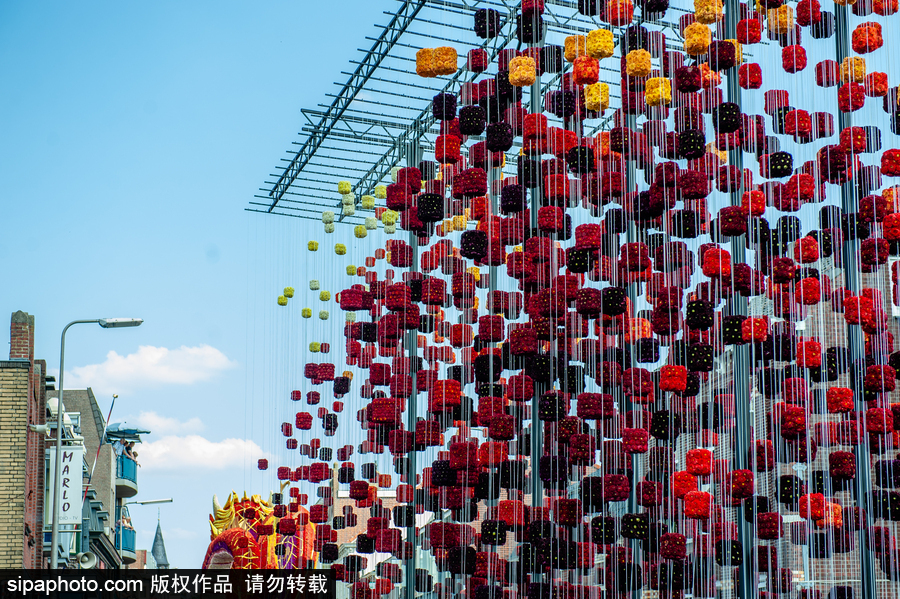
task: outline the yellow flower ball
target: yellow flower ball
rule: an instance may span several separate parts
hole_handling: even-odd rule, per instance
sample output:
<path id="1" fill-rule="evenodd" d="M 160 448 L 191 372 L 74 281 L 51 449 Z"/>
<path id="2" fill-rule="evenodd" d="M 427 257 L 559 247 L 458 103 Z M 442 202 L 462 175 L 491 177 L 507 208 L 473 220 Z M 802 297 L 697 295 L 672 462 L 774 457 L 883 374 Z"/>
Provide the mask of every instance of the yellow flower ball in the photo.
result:
<path id="1" fill-rule="evenodd" d="M 292 298 L 294 295 L 294 288 L 292 287 L 285 287 L 283 293 L 286 298 Z"/>
<path id="2" fill-rule="evenodd" d="M 331 299 L 331 295 L 329 291 L 325 290 L 324 290 L 320 292 L 319 297 L 320 301 L 328 301 Z"/>
<path id="3" fill-rule="evenodd" d="M 343 377 L 353 380 L 353 373 L 350 371 L 343 371 L 342 374 Z"/>
<path id="4" fill-rule="evenodd" d="M 329 312 L 326 310 L 321 310 L 319 313 L 319 319 L 325 321 L 323 320 L 328 320 L 329 316 Z"/>
<path id="5" fill-rule="evenodd" d="M 311 342 L 309 345 L 309 351 L 313 353 L 317 353 L 320 352 L 321 348 L 321 343 L 319 342 Z"/>
<path id="6" fill-rule="evenodd" d="M 840 78 L 842 83 L 854 82 L 857 83 L 863 83 L 866 77 L 866 60 L 862 57 L 846 57 L 842 62 L 840 68 Z"/>
<path id="7" fill-rule="evenodd" d="M 429 78 L 437 76 L 437 69 L 435 63 L 434 50 L 430 48 L 424 48 L 417 51 L 416 56 L 416 74 L 422 77 Z"/>
<path id="8" fill-rule="evenodd" d="M 375 199 L 386 199 L 387 195 L 386 186 L 380 185 L 375 187 Z"/>
<path id="9" fill-rule="evenodd" d="M 476 281 L 480 281 L 481 276 L 480 269 L 477 267 L 473 266 L 467 268 L 467 273 L 473 275 Z"/>
<path id="10" fill-rule="evenodd" d="M 724 40 L 731 43 L 735 48 L 735 52 L 736 64 L 740 65 L 743 63 L 743 59 L 742 44 L 736 39 L 728 39 Z"/>
<path id="11" fill-rule="evenodd" d="M 375 205 L 375 197 L 371 195 L 364 195 L 361 199 L 361 204 L 363 209 L 370 210 L 374 209 Z"/>
<path id="12" fill-rule="evenodd" d="M 338 255 L 345 255 L 347 251 L 347 249 L 345 245 L 339 243 L 335 245 L 335 253 Z"/>
<path id="13" fill-rule="evenodd" d="M 566 61 L 570 62 L 574 62 L 576 58 L 586 54 L 587 40 L 585 36 L 577 35 L 573 35 L 565 38 L 565 50 L 564 52 Z"/>
<path id="14" fill-rule="evenodd" d="M 309 251 L 313 251 L 313 252 L 318 250 L 319 245 L 317 241 L 309 241 L 307 246 Z"/>
<path id="15" fill-rule="evenodd" d="M 708 153 L 716 154 L 720 160 L 723 164 L 727 164 L 728 158 L 728 151 L 719 149 L 714 142 L 711 142 L 706 145 L 707 154 Z"/>
<path id="16" fill-rule="evenodd" d="M 286 306 L 288 303 L 288 298 L 282 295 L 277 298 L 277 302 L 279 306 Z"/>
<path id="17" fill-rule="evenodd" d="M 338 184 L 338 191 L 340 195 L 350 194 L 352 190 L 352 184 L 348 181 L 340 181 Z"/>
<path id="18" fill-rule="evenodd" d="M 767 22 L 769 30 L 777 34 L 786 34 L 791 32 L 794 28 L 795 21 L 793 8 L 786 4 L 776 8 L 767 9 Z"/>
<path id="19" fill-rule="evenodd" d="M 612 31 L 604 29 L 597 29 L 590 32 L 587 37 L 586 51 L 587 55 L 596 59 L 600 59 L 613 56 L 615 44 Z"/>
<path id="20" fill-rule="evenodd" d="M 346 274 L 350 276 L 355 276 L 356 274 L 356 266 L 354 265 L 348 265 L 346 268 Z"/>
<path id="21" fill-rule="evenodd" d="M 509 65 L 509 80 L 511 85 L 518 87 L 525 87 L 530 86 L 536 82 L 536 64 L 533 58 L 526 56 L 518 56 L 511 59 Z"/>
<path id="22" fill-rule="evenodd" d="M 699 22 L 694 22 L 687 26 L 684 31 L 684 50 L 686 54 L 693 56 L 698 56 L 706 53 L 712 40 L 711 30 L 705 25 Z"/>
<path id="23" fill-rule="evenodd" d="M 668 105 L 671 101 L 672 96 L 671 89 L 671 83 L 669 79 L 662 77 L 655 77 L 647 80 L 645 87 L 645 100 L 648 106 L 659 106 Z"/>
<path id="24" fill-rule="evenodd" d="M 454 75 L 458 69 L 458 55 L 455 48 L 446 46 L 434 48 L 434 60 L 436 76 L 445 76 Z"/>
<path id="25" fill-rule="evenodd" d="M 357 239 L 362 239 L 366 237 L 368 233 L 366 227 L 363 225 L 356 225 L 354 229 L 354 234 Z"/>
<path id="26" fill-rule="evenodd" d="M 461 215 L 453 217 L 454 229 L 458 231 L 465 231 L 467 227 L 468 221 L 467 217 Z"/>
<path id="27" fill-rule="evenodd" d="M 303 308 L 301 312 L 302 317 L 305 318 L 311 318 L 312 314 L 312 310 L 309 308 Z"/>
<path id="28" fill-rule="evenodd" d="M 399 217 L 398 213 L 392 210 L 386 210 L 382 215 L 382 222 L 386 225 L 394 225 Z"/>
<path id="29" fill-rule="evenodd" d="M 724 6 L 722 0 L 694 0 L 695 17 L 697 22 L 704 24 L 712 24 L 722 19 L 724 15 Z"/>
<path id="30" fill-rule="evenodd" d="M 585 86 L 585 105 L 588 110 L 597 111 L 603 111 L 609 108 L 610 96 L 610 92 L 608 84 L 604 83 L 595 83 L 590 85 Z"/>
<path id="31" fill-rule="evenodd" d="M 900 187 L 896 186 L 892 187 L 886 188 L 881 192 L 883 197 L 887 203 L 889 213 L 896 212 L 899 204 L 900 206 Z"/>
<path id="32" fill-rule="evenodd" d="M 635 77 L 645 77 L 649 75 L 652 69 L 651 62 L 651 55 L 647 50 L 639 49 L 630 51 L 626 57 L 626 72 L 628 76 Z"/>

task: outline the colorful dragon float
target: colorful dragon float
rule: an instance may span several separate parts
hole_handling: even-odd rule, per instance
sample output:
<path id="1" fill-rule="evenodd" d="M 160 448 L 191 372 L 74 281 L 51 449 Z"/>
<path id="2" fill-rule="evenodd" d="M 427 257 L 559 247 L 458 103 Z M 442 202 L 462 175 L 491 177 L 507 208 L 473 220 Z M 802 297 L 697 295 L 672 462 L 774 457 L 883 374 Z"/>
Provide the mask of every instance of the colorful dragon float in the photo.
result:
<path id="1" fill-rule="evenodd" d="M 283 507 L 275 505 L 271 496 L 267 502 L 258 494 L 248 498 L 246 492 L 241 499 L 233 490 L 224 506 L 220 505 L 217 496 L 213 496 L 213 512 L 210 516 L 210 542 L 202 564 L 202 569 L 293 569 L 307 567 L 314 567 L 317 557 L 314 547 L 316 525 L 310 522 L 306 508 L 298 506 L 300 512 L 291 514 L 291 518 L 279 518 L 276 508 Z M 286 520 L 296 523 L 292 529 L 278 523 Z"/>

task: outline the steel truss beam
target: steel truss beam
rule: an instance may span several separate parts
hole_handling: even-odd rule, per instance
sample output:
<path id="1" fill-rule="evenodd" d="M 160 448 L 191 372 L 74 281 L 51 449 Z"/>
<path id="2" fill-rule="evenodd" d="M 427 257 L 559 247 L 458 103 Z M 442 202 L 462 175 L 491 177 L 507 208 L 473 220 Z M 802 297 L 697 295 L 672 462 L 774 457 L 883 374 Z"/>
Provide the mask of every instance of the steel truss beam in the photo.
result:
<path id="1" fill-rule="evenodd" d="M 451 41 L 445 37 L 419 32 L 411 25 L 421 22 L 438 24 L 457 29 L 466 28 L 432 19 L 423 8 L 459 15 L 471 14 L 478 7 L 490 7 L 500 10 L 506 20 L 499 38 L 485 41 L 481 46 L 490 52 L 492 62 L 501 50 L 515 43 L 514 15 L 519 2 L 512 0 L 398 0 L 401 5 L 395 14 L 384 12 L 392 18 L 378 38 L 370 38 L 376 43 L 361 61 L 349 61 L 357 66 L 347 82 L 338 94 L 325 94 L 333 99 L 331 105 L 320 104 L 321 110 L 303 109 L 303 113 L 309 123 L 300 130 L 307 136 L 304 142 L 293 142 L 300 150 L 290 152 L 285 166 L 279 166 L 276 182 L 266 181 L 262 190 L 269 198 L 268 213 L 283 214 L 274 211 L 279 202 L 291 194 L 291 187 L 303 189 L 303 182 L 329 185 L 320 179 L 307 179 L 306 175 L 330 177 L 322 161 L 339 160 L 343 164 L 354 164 L 353 177 L 359 177 L 352 190 L 358 197 L 373 193 L 375 187 L 388 178 L 392 169 L 404 161 L 406 146 L 413 142 L 431 146 L 436 125 L 427 96 L 457 91 L 461 83 L 474 81 L 485 74 L 459 69 L 450 79 L 408 83 L 385 78 L 385 73 L 405 73 L 409 71 L 390 66 L 390 61 L 415 62 L 413 58 L 397 55 L 396 51 L 418 47 L 404 42 L 400 38 L 419 36 Z M 548 0 L 546 5 L 562 10 L 559 15 L 549 10 L 545 16 L 549 29 L 569 28 L 577 30 L 599 26 L 595 19 L 578 14 L 575 0 Z M 363 91 L 378 95 L 403 97 L 413 101 L 413 105 L 394 104 L 377 98 L 359 97 Z M 403 117 L 398 114 L 389 115 L 384 113 L 394 109 L 410 110 L 417 117 L 406 124 L 394 120 Z M 677 32 L 677 26 L 667 21 L 653 20 L 647 22 Z M 541 83 L 542 93 L 552 88 L 558 82 L 559 75 Z M 319 150 L 329 150 L 349 153 L 346 157 L 316 155 Z M 389 88 L 411 87 L 419 92 L 410 97 Z M 594 133 L 609 126 L 608 116 L 596 126 Z M 323 196 L 321 208 L 332 209 L 333 203 Z M 348 144 L 346 148 L 335 147 L 329 143 Z M 388 89 L 378 86 L 378 82 L 387 84 Z M 619 69 L 601 67 L 612 72 Z M 340 216 L 336 222 L 347 222 Z M 428 104 L 423 108 L 416 107 L 422 103 Z"/>
<path id="2" fill-rule="evenodd" d="M 296 179 L 322 144 L 327 138 L 340 118 L 384 60 L 409 26 L 414 22 L 416 17 L 426 4 L 428 0 L 411 0 L 403 3 L 389 24 L 384 30 L 343 88 L 315 129 L 295 156 L 288 168 L 282 175 L 269 194 L 272 199 L 268 212 L 272 212 L 286 190 Z"/>

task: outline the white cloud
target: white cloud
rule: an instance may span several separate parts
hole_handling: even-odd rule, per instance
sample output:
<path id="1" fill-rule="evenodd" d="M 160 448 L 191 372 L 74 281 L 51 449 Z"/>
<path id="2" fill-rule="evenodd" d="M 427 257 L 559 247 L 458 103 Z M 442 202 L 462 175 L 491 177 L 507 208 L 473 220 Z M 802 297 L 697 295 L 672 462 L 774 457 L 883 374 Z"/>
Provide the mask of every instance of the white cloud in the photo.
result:
<path id="1" fill-rule="evenodd" d="M 151 442 L 143 442 L 138 448 L 138 460 L 144 471 L 152 471 L 219 470 L 245 468 L 254 466 L 257 459 L 270 457 L 252 440 L 232 438 L 216 442 L 197 435 L 176 436 L 171 435 Z"/>
<path id="2" fill-rule="evenodd" d="M 201 420 L 195 417 L 185 421 L 181 421 L 176 418 L 169 417 L 158 414 L 155 412 L 151 411 L 149 412 L 142 412 L 136 416 L 126 416 L 122 418 L 123 422 L 132 427 L 149 430 L 154 434 L 163 436 L 170 435 L 181 435 L 198 433 L 204 430 L 205 426 Z"/>
<path id="3" fill-rule="evenodd" d="M 220 372 L 235 367 L 237 363 L 230 360 L 219 350 L 207 344 L 194 347 L 182 346 L 176 350 L 163 347 L 140 346 L 137 352 L 123 356 L 114 351 L 108 352 L 105 362 L 74 368 L 66 374 L 66 386 L 72 388 L 83 388 L 90 387 L 100 394 L 117 393 L 137 388 L 165 384 L 188 385 L 208 380 Z"/>

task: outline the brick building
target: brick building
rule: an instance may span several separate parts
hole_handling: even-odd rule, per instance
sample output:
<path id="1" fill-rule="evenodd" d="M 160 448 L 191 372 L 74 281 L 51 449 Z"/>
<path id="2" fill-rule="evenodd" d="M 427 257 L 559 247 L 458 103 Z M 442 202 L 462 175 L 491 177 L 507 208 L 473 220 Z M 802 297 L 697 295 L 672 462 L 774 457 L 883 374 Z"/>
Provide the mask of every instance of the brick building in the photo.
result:
<path id="1" fill-rule="evenodd" d="M 63 398 L 64 408 L 69 414 L 78 414 L 78 432 L 83 438 L 84 449 L 86 502 L 83 512 L 84 517 L 77 547 L 79 553 L 89 551 L 97 556 L 101 568 L 118 568 L 122 561 L 118 555 L 115 536 L 116 492 L 116 457 L 109 443 L 104 442 L 105 420 L 92 390 L 88 389 L 65 389 Z M 57 398 L 58 392 L 54 391 L 49 394 L 51 399 Z"/>
<path id="2" fill-rule="evenodd" d="M 46 407 L 48 381 L 46 361 L 34 359 L 34 317 L 19 310 L 11 317 L 9 361 L 0 361 L 0 568 L 41 568 L 43 547 L 42 529 L 44 502 L 44 433 L 31 430 L 28 425 L 39 426 L 46 424 Z"/>
<path id="3" fill-rule="evenodd" d="M 47 362 L 34 359 L 35 318 L 19 310 L 11 318 L 9 360 L 0 360 L 0 569 L 36 569 L 49 567 L 50 557 L 50 519 L 45 516 L 52 507 L 47 493 L 48 450 L 54 443 L 58 397 L 54 377 L 47 375 Z M 126 500 L 137 494 L 136 465 L 122 466 L 106 436 L 107 424 L 91 389 L 66 390 L 61 408 L 64 412 L 64 443 L 84 446 L 84 484 L 82 521 L 76 534 L 74 526 L 62 526 L 59 550 L 61 563 L 74 567 L 79 553 L 91 552 L 98 556 L 98 568 L 118 568 L 122 564 L 136 561 L 133 530 L 126 531 L 123 539 L 117 539 L 116 520 L 123 511 L 127 515 Z"/>

